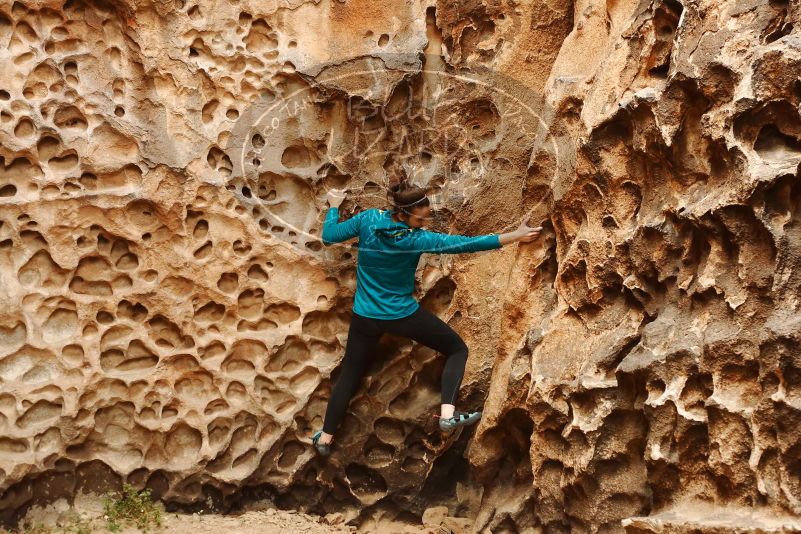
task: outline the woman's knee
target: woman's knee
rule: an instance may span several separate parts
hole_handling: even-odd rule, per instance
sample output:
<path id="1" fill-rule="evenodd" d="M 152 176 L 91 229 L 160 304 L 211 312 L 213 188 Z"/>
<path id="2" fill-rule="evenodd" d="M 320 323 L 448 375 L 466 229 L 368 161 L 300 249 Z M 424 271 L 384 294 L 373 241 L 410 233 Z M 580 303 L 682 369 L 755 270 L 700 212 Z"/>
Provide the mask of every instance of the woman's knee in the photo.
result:
<path id="1" fill-rule="evenodd" d="M 469 352 L 469 348 L 461 337 L 456 336 L 451 343 L 451 347 L 447 354 L 457 357 L 462 358 L 466 360 Z"/>

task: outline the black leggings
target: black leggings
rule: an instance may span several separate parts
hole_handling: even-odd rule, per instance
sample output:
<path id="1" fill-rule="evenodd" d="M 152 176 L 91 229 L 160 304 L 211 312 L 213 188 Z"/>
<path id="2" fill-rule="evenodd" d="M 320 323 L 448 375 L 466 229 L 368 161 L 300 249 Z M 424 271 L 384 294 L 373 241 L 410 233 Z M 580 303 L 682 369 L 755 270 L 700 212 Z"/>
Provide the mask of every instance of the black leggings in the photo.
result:
<path id="1" fill-rule="evenodd" d="M 463 375 L 468 353 L 468 347 L 458 334 L 436 315 L 421 306 L 409 316 L 398 319 L 375 319 L 352 313 L 344 357 L 342 363 L 339 377 L 333 389 L 328 403 L 322 431 L 332 435 L 344 416 L 351 398 L 356 391 L 366 368 L 368 360 L 383 333 L 406 337 L 444 354 L 447 358 L 445 363 L 441 381 L 441 398 L 443 404 L 454 404 Z"/>

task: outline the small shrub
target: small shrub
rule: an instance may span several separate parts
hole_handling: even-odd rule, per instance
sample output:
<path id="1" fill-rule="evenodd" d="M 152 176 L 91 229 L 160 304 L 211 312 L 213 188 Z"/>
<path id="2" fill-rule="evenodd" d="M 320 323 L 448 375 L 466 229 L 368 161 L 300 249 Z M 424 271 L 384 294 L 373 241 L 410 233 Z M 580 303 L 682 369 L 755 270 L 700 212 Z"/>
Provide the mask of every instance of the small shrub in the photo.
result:
<path id="1" fill-rule="evenodd" d="M 117 497 L 109 493 L 103 495 L 104 515 L 107 522 L 107 529 L 113 532 L 119 532 L 126 522 L 133 522 L 142 531 L 147 532 L 153 522 L 157 527 L 162 525 L 161 510 L 151 498 L 151 490 L 147 488 L 139 492 L 131 485 L 124 483 L 122 496 Z"/>

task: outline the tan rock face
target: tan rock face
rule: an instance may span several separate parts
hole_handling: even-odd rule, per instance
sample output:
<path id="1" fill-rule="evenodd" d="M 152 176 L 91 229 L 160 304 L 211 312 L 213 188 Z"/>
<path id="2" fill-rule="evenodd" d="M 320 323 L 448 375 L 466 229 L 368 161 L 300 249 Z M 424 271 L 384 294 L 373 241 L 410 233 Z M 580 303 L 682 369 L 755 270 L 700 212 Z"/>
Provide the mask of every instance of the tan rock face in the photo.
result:
<path id="1" fill-rule="evenodd" d="M 225 510 L 244 496 L 270 494 L 283 504 L 372 526 L 435 516 L 472 518 L 478 531 L 612 532 L 736 526 L 791 529 L 801 512 L 801 362 L 798 356 L 798 233 L 801 192 L 801 8 L 797 1 L 515 2 L 290 1 L 32 0 L 0 4 L 0 518 L 8 526 L 31 506 L 84 491 L 105 491 L 125 481 L 150 488 L 169 504 L 207 503 Z M 321 462 L 307 440 L 320 425 L 345 344 L 355 283 L 356 247 L 322 245 L 319 236 L 328 187 L 349 187 L 344 213 L 384 206 L 388 180 L 402 174 L 430 187 L 436 215 L 431 229 L 469 235 L 510 231 L 527 215 L 547 228 L 540 241 L 472 255 L 423 257 L 416 296 L 463 335 L 471 352 L 459 403 L 485 412 L 479 426 L 445 441 L 435 427 L 443 357 L 405 339 L 385 337 L 335 438 L 335 454 Z"/>

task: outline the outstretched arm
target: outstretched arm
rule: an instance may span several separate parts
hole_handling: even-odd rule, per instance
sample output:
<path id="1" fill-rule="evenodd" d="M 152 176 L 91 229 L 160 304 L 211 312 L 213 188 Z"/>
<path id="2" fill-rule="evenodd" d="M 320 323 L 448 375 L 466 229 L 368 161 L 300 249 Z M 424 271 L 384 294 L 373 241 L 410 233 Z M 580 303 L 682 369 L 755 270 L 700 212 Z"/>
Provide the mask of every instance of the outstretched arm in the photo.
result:
<path id="1" fill-rule="evenodd" d="M 527 226 L 527 219 L 514 231 L 501 234 L 490 234 L 475 236 L 456 235 L 439 233 L 422 230 L 421 245 L 424 252 L 456 254 L 466 252 L 475 252 L 500 248 L 507 244 L 515 242 L 529 242 L 535 240 L 541 233 L 542 227 L 531 228 Z"/>
<path id="2" fill-rule="evenodd" d="M 426 230 L 421 230 L 420 234 L 420 249 L 424 252 L 446 254 L 455 254 L 467 252 L 475 252 L 500 248 L 502 245 L 498 234 L 490 234 L 475 236 L 471 236 L 439 233 Z"/>

